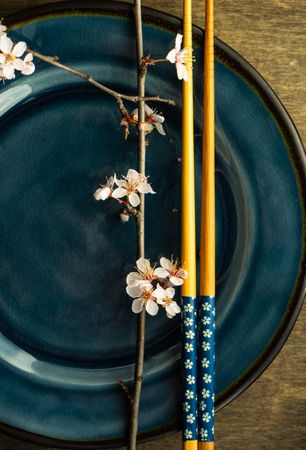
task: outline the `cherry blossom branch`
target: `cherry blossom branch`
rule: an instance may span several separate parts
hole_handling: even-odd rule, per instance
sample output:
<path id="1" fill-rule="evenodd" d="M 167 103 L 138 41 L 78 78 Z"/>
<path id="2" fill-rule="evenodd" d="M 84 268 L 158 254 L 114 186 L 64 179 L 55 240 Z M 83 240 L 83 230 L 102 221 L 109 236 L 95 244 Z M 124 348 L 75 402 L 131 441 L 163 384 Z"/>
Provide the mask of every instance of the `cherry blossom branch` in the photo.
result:
<path id="1" fill-rule="evenodd" d="M 48 56 L 40 53 L 34 50 L 28 48 L 27 52 L 32 54 L 37 58 L 52 65 L 74 74 L 75 75 L 87 81 L 99 89 L 115 98 L 119 108 L 122 116 L 126 116 L 128 112 L 124 105 L 123 100 L 132 102 L 147 101 L 151 101 L 165 103 L 171 105 L 175 105 L 174 100 L 162 98 L 158 96 L 145 97 L 139 94 L 135 96 L 126 95 L 115 91 L 109 88 L 96 80 L 90 75 L 73 68 L 64 64 L 60 62 L 58 57 L 54 56 Z"/>
<path id="2" fill-rule="evenodd" d="M 145 161 L 146 153 L 145 130 L 144 126 L 145 122 L 145 104 L 144 100 L 145 94 L 145 83 L 147 70 L 147 66 L 143 61 L 143 42 L 142 27 L 141 0 L 134 0 L 134 13 L 136 33 L 137 58 L 138 62 L 138 74 L 137 78 L 138 86 L 138 95 L 140 99 L 138 102 L 138 157 L 139 173 L 145 176 Z M 138 316 L 137 331 L 136 357 L 134 377 L 133 402 L 130 403 L 130 420 L 128 444 L 128 450 L 136 450 L 140 403 L 143 375 L 145 336 L 145 328 L 146 310 L 144 307 Z M 145 238 L 144 219 L 145 209 L 144 194 L 140 194 L 140 199 L 139 212 L 136 218 L 137 224 L 138 252 L 138 258 L 145 258 Z"/>

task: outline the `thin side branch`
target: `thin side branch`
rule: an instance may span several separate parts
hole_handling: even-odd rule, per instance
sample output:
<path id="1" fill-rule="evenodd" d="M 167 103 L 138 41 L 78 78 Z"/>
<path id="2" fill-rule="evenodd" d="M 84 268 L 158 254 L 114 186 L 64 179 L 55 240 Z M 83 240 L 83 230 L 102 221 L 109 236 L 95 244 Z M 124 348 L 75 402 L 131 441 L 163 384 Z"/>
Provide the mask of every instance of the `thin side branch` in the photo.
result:
<path id="1" fill-rule="evenodd" d="M 174 101 L 169 99 L 161 98 L 158 96 L 144 97 L 139 95 L 133 96 L 123 94 L 115 91 L 109 88 L 96 80 L 90 75 L 73 68 L 64 64 L 60 62 L 58 57 L 54 56 L 47 56 L 36 51 L 28 48 L 27 52 L 32 54 L 37 58 L 52 65 L 69 72 L 85 80 L 99 89 L 115 98 L 121 113 L 123 116 L 129 113 L 128 112 L 123 104 L 123 100 L 134 102 L 139 102 L 140 100 L 147 101 L 151 101 L 165 103 L 171 105 L 175 105 Z"/>

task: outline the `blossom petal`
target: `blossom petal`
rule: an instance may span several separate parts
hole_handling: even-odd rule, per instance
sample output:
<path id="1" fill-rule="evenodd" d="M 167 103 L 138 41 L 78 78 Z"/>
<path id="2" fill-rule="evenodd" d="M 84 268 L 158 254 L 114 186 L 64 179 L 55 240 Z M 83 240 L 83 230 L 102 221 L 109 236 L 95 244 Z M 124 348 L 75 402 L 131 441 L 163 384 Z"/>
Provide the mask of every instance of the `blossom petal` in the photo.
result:
<path id="1" fill-rule="evenodd" d="M 181 278 L 177 278 L 179 277 L 172 276 L 171 278 L 170 276 L 170 281 L 173 285 L 177 286 L 181 286 L 184 282 L 185 281 Z"/>
<path id="2" fill-rule="evenodd" d="M 143 308 L 144 300 L 140 298 L 137 298 L 136 300 L 135 298 L 132 304 L 132 311 L 137 314 L 141 312 Z"/>
<path id="3" fill-rule="evenodd" d="M 121 198 L 127 195 L 127 193 L 128 193 L 126 189 L 119 187 L 117 188 L 113 191 L 112 196 L 114 198 Z"/>
<path id="4" fill-rule="evenodd" d="M 134 193 L 131 193 L 128 197 L 130 203 L 133 207 L 137 207 L 139 205 L 140 201 L 140 199 L 137 193 L 133 192 Z"/>
<path id="5" fill-rule="evenodd" d="M 159 301 L 164 299 L 166 295 L 166 291 L 158 284 L 158 287 L 153 291 L 152 295 Z"/>
<path id="6" fill-rule="evenodd" d="M 137 181 L 139 178 L 139 174 L 136 170 L 132 169 L 129 169 L 126 177 L 129 181 Z"/>
<path id="7" fill-rule="evenodd" d="M 174 63 L 176 62 L 177 49 L 173 49 L 167 54 L 166 58 L 169 62 Z"/>
<path id="8" fill-rule="evenodd" d="M 152 188 L 150 184 L 145 181 L 140 183 L 139 182 L 138 189 L 139 192 L 144 194 L 149 193 L 155 193 Z"/>
<path id="9" fill-rule="evenodd" d="M 106 187 L 102 188 L 99 188 L 95 191 L 94 196 L 95 200 L 99 201 L 100 200 L 105 200 L 110 196 L 111 192 L 110 188 Z"/>
<path id="10" fill-rule="evenodd" d="M 170 298 L 173 298 L 175 294 L 175 289 L 172 287 L 170 287 L 166 289 L 167 296 Z"/>
<path id="11" fill-rule="evenodd" d="M 141 280 L 142 282 L 143 278 L 138 272 L 130 272 L 127 276 L 126 278 L 126 282 L 128 286 L 138 285 Z"/>
<path id="12" fill-rule="evenodd" d="M 0 50 L 4 53 L 8 55 L 13 47 L 13 41 L 9 38 L 6 36 L 2 36 L 0 40 Z"/>
<path id="13" fill-rule="evenodd" d="M 27 63 L 33 61 L 33 54 L 31 53 L 27 53 L 27 54 L 24 59 L 24 62 Z"/>
<path id="14" fill-rule="evenodd" d="M 135 285 L 131 286 L 128 286 L 126 287 L 126 291 L 129 296 L 133 298 L 138 298 L 141 294 L 141 290 L 139 285 Z"/>
<path id="15" fill-rule="evenodd" d="M 23 75 L 31 75 L 35 70 L 35 65 L 32 63 L 28 63 L 24 65 L 24 67 L 21 72 L 22 72 Z"/>
<path id="16" fill-rule="evenodd" d="M 158 276 L 160 278 L 167 278 L 169 276 L 169 272 L 167 270 L 162 267 L 159 267 L 154 270 L 154 275 Z"/>
<path id="17" fill-rule="evenodd" d="M 11 79 L 15 78 L 14 67 L 11 65 L 4 65 L 2 68 L 3 74 L 6 79 Z"/>
<path id="18" fill-rule="evenodd" d="M 157 122 L 155 122 L 155 126 L 158 132 L 162 135 L 166 135 L 166 134 L 161 123 Z"/>
<path id="19" fill-rule="evenodd" d="M 16 59 L 12 61 L 12 64 L 15 70 L 21 71 L 26 67 L 24 61 L 22 59 L 18 58 L 16 58 Z"/>
<path id="20" fill-rule="evenodd" d="M 183 80 L 187 81 L 188 79 L 188 74 L 186 66 L 183 64 L 178 62 L 176 65 L 177 75 L 179 80 Z"/>
<path id="21" fill-rule="evenodd" d="M 183 37 L 184 36 L 178 33 L 176 36 L 175 43 L 175 48 L 178 52 L 181 48 Z"/>
<path id="22" fill-rule="evenodd" d="M 158 306 L 156 302 L 152 300 L 148 300 L 146 303 L 146 310 L 150 315 L 155 316 L 158 312 L 159 307 Z"/>
<path id="23" fill-rule="evenodd" d="M 151 268 L 150 261 L 147 259 L 143 258 L 139 258 L 136 262 L 136 267 L 137 265 L 138 270 L 144 273 L 149 271 Z"/>
<path id="24" fill-rule="evenodd" d="M 154 116 L 153 117 L 155 122 L 162 123 L 164 122 L 165 118 L 164 116 L 158 114 L 154 114 Z"/>
<path id="25" fill-rule="evenodd" d="M 160 264 L 163 268 L 167 270 L 171 270 L 173 266 L 172 262 L 168 259 L 164 257 L 161 257 L 160 260 Z"/>
<path id="26" fill-rule="evenodd" d="M 147 115 L 153 115 L 154 111 L 146 104 L 145 105 L 145 111 Z"/>
<path id="27" fill-rule="evenodd" d="M 27 46 L 25 42 L 21 41 L 22 42 L 18 42 L 14 47 L 12 51 L 12 55 L 19 57 L 23 55 L 23 54 L 26 50 Z"/>

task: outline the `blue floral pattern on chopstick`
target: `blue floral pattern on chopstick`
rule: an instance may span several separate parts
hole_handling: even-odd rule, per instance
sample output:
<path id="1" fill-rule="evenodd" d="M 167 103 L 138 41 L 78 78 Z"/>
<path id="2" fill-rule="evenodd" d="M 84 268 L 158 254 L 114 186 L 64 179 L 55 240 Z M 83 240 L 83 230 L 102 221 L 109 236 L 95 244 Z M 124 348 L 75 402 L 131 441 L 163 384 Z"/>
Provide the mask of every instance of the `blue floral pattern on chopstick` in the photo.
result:
<path id="1" fill-rule="evenodd" d="M 210 442 L 214 441 L 214 403 L 215 381 L 215 298 L 211 296 L 204 296 L 200 298 L 199 323 L 198 363 L 198 375 L 199 409 L 198 413 L 199 433 L 199 440 L 202 442 Z"/>
<path id="2" fill-rule="evenodd" d="M 183 440 L 198 440 L 197 399 L 197 302 L 195 297 L 184 297 L 182 299 L 183 312 L 182 323 L 182 346 L 183 368 Z"/>

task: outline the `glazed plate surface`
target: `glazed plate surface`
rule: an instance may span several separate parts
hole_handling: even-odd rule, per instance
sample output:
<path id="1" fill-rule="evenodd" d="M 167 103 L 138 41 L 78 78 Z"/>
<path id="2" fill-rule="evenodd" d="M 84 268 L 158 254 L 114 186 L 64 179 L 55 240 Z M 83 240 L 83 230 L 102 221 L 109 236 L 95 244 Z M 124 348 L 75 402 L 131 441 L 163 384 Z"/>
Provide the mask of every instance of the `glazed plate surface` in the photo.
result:
<path id="1" fill-rule="evenodd" d="M 2 430 L 37 442 L 82 448 L 120 443 L 124 440 L 127 422 L 127 403 L 116 381 L 120 379 L 128 383 L 132 380 L 136 329 L 136 319 L 125 291 L 125 276 L 133 267 L 136 257 L 135 223 L 120 224 L 117 206 L 112 201 L 96 203 L 92 194 L 105 176 L 126 174 L 128 168 L 137 168 L 137 144 L 135 132 L 124 142 L 119 112 L 113 99 L 77 77 L 36 60 L 36 74 L 5 83 L 0 90 L 0 235 L 1 243 L 0 266 L 0 420 Z M 216 40 L 217 292 L 216 404 L 218 409 L 235 397 L 261 373 L 281 348 L 293 325 L 301 305 L 304 254 L 303 237 L 305 161 L 301 142 L 289 117 L 273 92 L 249 64 L 223 43 Z M 136 68 L 133 23 L 130 7 L 123 4 L 101 3 L 98 9 L 89 1 L 85 8 L 74 2 L 35 10 L 29 17 L 15 16 L 11 36 L 17 40 L 25 40 L 30 47 L 45 54 L 59 56 L 61 61 L 91 75 L 113 89 L 126 93 L 136 93 Z M 180 165 L 177 161 L 181 154 L 181 87 L 171 63 L 149 68 L 146 93 L 175 99 L 176 107 L 156 105 L 165 114 L 167 137 L 152 133 L 147 153 L 147 171 L 156 194 L 146 197 L 146 255 L 154 262 L 161 256 L 180 255 Z M 159 435 L 180 426 L 180 319 L 169 321 L 161 311 L 158 316 L 147 320 L 144 387 L 141 407 L 140 430 L 142 439 Z M 157 58 L 164 57 L 173 46 L 176 33 L 181 31 L 181 20 L 147 9 L 144 13 L 144 51 Z M 200 202 L 202 70 L 201 30 L 195 29 L 195 106 L 196 182 L 198 209 Z M 134 105 L 126 103 L 131 112 Z"/>

